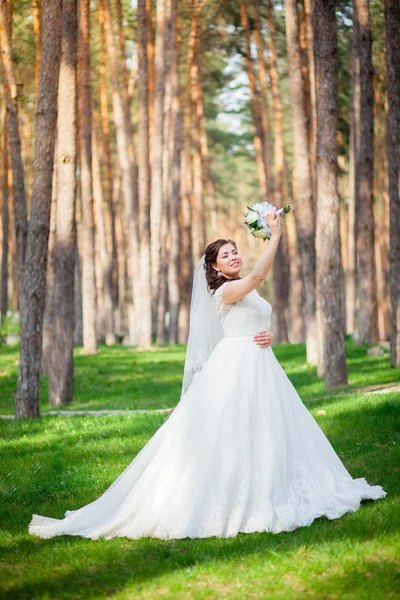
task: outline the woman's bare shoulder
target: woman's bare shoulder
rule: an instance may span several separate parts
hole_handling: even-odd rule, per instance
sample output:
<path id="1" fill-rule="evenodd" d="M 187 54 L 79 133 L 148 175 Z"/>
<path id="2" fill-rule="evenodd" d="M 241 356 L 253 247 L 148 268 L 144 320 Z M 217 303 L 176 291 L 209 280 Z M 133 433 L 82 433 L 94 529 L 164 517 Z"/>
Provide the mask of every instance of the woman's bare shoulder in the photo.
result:
<path id="1" fill-rule="evenodd" d="M 257 279 L 251 274 L 239 279 L 226 282 L 221 288 L 221 298 L 224 304 L 231 304 L 241 299 L 255 289 L 261 282 Z"/>

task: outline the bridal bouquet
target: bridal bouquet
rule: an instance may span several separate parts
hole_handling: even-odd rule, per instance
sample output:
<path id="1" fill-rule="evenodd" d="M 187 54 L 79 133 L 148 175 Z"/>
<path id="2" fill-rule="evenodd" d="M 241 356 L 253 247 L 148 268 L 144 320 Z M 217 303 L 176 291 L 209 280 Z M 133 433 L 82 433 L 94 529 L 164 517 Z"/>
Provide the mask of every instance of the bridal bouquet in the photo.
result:
<path id="1" fill-rule="evenodd" d="M 267 202 L 261 202 L 263 203 L 258 203 L 246 208 L 250 209 L 245 214 L 246 219 L 245 223 L 253 236 L 263 239 L 263 240 L 270 239 L 271 235 L 271 231 L 266 220 L 265 215 L 271 212 L 275 212 L 276 215 L 280 216 L 288 213 L 291 209 L 289 205 L 287 205 L 282 208 L 275 211 L 275 207 Z"/>

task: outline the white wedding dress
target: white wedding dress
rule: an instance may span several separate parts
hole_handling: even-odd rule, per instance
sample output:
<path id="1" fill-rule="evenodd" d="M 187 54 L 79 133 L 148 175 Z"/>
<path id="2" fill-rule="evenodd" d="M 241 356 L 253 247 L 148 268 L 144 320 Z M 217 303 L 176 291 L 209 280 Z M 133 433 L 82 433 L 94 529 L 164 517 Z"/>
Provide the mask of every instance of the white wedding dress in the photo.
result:
<path id="1" fill-rule="evenodd" d="M 77 510 L 67 511 L 63 520 L 34 515 L 29 526 L 29 533 L 45 538 L 67 534 L 93 539 L 119 537 L 131 538 L 150 537 L 163 539 L 217 537 L 233 537 L 239 533 L 291 531 L 300 526 L 308 526 L 318 517 L 337 518 L 360 507 L 361 500 L 382 498 L 387 494 L 381 486 L 370 486 L 364 478 L 352 479 L 328 440 L 305 406 L 277 360 L 271 347 L 262 348 L 253 341 L 253 335 L 270 326 L 271 305 L 254 290 L 232 305 L 223 305 L 221 297 L 224 283 L 214 295 L 225 337 L 216 345 L 208 359 L 169 417 L 121 474 L 99 498 Z"/>

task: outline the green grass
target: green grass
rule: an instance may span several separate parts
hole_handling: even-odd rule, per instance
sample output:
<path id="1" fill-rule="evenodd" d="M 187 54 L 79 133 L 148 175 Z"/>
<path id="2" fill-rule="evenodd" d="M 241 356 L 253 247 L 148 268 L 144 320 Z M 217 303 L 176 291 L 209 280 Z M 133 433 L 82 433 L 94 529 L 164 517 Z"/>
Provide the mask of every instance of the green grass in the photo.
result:
<path id="1" fill-rule="evenodd" d="M 74 401 L 62 410 L 142 409 L 169 408 L 175 406 L 180 397 L 185 353 L 185 345 L 176 346 L 159 346 L 150 351 L 139 352 L 133 348 L 100 346 L 97 355 L 81 355 L 81 348 L 75 348 Z M 273 345 L 274 352 L 300 395 L 305 400 L 334 397 L 339 393 L 348 393 L 352 389 L 377 384 L 386 384 L 400 381 L 400 369 L 394 369 L 390 367 L 388 354 L 374 357 L 367 356 L 367 345 L 356 345 L 352 340 L 347 340 L 346 344 L 348 360 L 349 380 L 349 388 L 325 391 L 323 380 L 316 378 L 316 368 L 306 365 L 305 344 Z M 0 346 L 0 414 L 15 414 L 15 393 L 17 382 L 19 347 Z M 48 387 L 47 376 L 42 377 L 40 405 L 41 412 L 53 410 L 48 404 Z"/>
<path id="2" fill-rule="evenodd" d="M 400 593 L 400 518 L 399 393 L 367 395 L 347 389 L 325 393 L 323 383 L 304 363 L 304 346 L 274 346 L 277 357 L 353 477 L 366 477 L 370 484 L 381 484 L 388 493 L 386 498 L 373 502 L 363 502 L 359 510 L 332 521 L 319 517 L 311 526 L 276 535 L 266 533 L 242 534 L 230 539 L 207 538 L 202 540 L 115 539 L 94 541 L 71 536 L 63 536 L 45 540 L 29 535 L 27 527 L 33 513 L 61 518 L 67 509 L 78 508 L 96 499 L 118 476 L 167 418 L 165 414 L 53 417 L 30 421 L 0 420 L 0 597 L 37 599 L 86 598 L 203 600 L 284 599 L 396 599 Z M 136 352 L 129 349 L 102 347 L 98 356 L 76 356 L 75 400 L 70 408 L 150 408 L 174 406 L 179 399 L 184 352 L 184 347 L 160 348 L 151 352 Z M 400 380 L 400 372 L 389 367 L 388 356 L 367 357 L 366 348 L 347 343 L 351 386 L 358 387 Z M 0 412 L 13 412 L 17 351 L 0 348 L 0 386 L 2 401 Z M 42 411 L 47 410 L 45 384 L 42 396 Z"/>

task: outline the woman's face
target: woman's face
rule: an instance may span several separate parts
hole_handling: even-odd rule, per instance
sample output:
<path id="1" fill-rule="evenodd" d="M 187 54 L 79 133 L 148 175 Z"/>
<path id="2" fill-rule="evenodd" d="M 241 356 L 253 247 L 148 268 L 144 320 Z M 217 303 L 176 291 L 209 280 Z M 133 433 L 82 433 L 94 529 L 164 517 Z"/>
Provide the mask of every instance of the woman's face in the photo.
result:
<path id="1" fill-rule="evenodd" d="M 220 247 L 218 254 L 216 262 L 213 266 L 216 270 L 221 272 L 226 278 L 230 279 L 234 278 L 238 276 L 242 266 L 242 260 L 237 249 L 231 244 L 227 243 Z"/>

